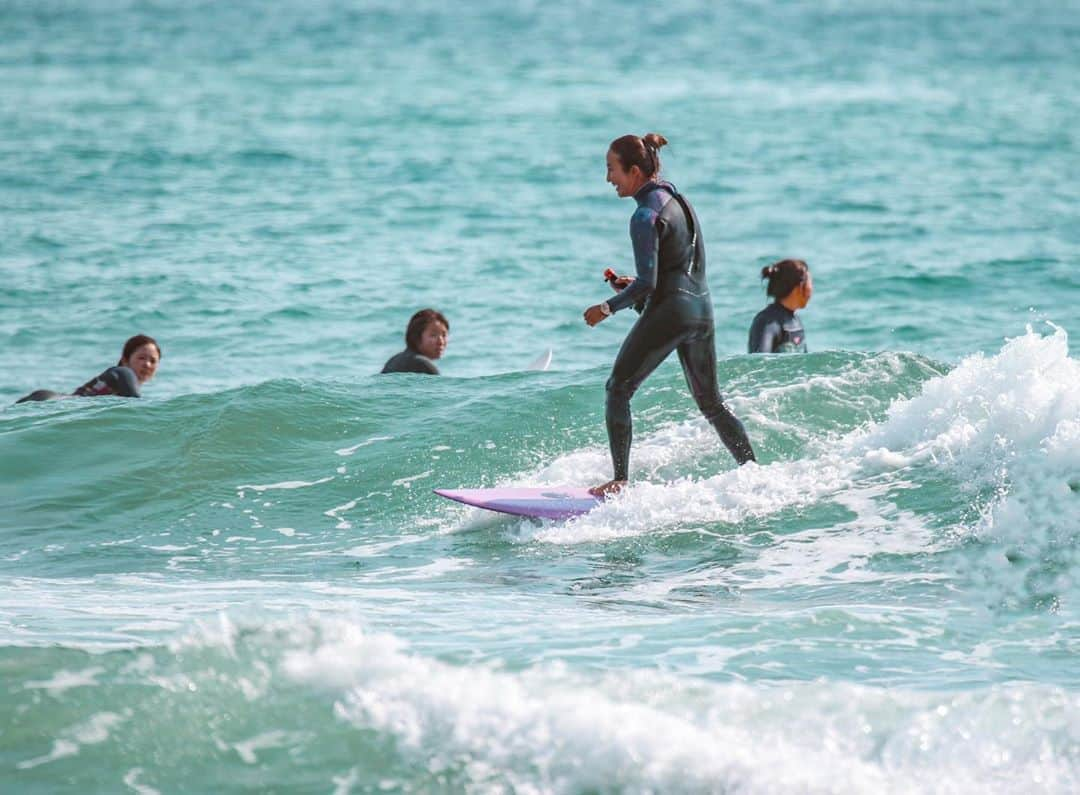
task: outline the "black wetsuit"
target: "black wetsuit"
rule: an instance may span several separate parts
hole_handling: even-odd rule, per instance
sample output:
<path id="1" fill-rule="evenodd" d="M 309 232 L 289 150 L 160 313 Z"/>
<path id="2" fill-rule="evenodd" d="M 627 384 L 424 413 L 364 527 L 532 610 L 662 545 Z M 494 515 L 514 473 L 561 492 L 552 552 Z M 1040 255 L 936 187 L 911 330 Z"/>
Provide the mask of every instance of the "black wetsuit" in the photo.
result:
<path id="1" fill-rule="evenodd" d="M 141 397 L 138 379 L 131 368 L 119 365 L 110 368 L 76 389 L 72 394 L 79 397 L 111 395 L 123 397 Z M 31 401 L 40 401 L 68 396 L 48 390 L 37 390 L 19 399 L 16 403 Z"/>
<path id="2" fill-rule="evenodd" d="M 636 279 L 607 303 L 614 312 L 632 305 L 642 313 L 621 346 L 607 384 L 606 420 L 616 480 L 627 480 L 632 432 L 630 399 L 641 384 L 672 351 L 677 351 L 689 388 L 698 406 L 739 464 L 754 460 L 754 454 L 742 424 L 723 403 L 717 381 L 712 302 L 706 282 L 704 245 L 695 211 L 670 183 L 651 181 L 634 194 L 638 207 L 629 222 L 636 266 Z"/>
<path id="3" fill-rule="evenodd" d="M 381 373 L 414 373 L 440 375 L 438 368 L 431 359 L 407 347 L 406 349 L 391 357 L 384 366 Z"/>
<path id="4" fill-rule="evenodd" d="M 805 331 L 796 313 L 776 301 L 758 313 L 754 319 L 749 332 L 748 353 L 784 353 L 793 352 L 806 353 Z"/>

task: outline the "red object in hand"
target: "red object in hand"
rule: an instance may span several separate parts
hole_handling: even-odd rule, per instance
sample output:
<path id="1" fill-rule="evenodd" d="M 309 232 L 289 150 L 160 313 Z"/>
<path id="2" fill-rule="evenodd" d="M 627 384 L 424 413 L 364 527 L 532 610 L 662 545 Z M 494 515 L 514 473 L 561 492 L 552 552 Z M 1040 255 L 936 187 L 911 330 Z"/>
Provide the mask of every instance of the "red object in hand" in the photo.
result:
<path id="1" fill-rule="evenodd" d="M 618 276 L 614 270 L 608 267 L 604 272 L 604 277 L 605 281 L 611 282 L 618 278 Z"/>

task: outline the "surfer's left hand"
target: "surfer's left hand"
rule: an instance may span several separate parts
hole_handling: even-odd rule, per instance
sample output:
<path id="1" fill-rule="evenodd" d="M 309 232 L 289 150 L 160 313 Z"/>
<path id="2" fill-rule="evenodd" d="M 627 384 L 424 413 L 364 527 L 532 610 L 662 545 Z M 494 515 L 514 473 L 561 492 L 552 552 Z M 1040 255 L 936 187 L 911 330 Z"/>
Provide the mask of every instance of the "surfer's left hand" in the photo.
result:
<path id="1" fill-rule="evenodd" d="M 594 305 L 585 310 L 584 315 L 585 322 L 591 327 L 596 325 L 607 317 L 601 308 L 600 304 Z"/>

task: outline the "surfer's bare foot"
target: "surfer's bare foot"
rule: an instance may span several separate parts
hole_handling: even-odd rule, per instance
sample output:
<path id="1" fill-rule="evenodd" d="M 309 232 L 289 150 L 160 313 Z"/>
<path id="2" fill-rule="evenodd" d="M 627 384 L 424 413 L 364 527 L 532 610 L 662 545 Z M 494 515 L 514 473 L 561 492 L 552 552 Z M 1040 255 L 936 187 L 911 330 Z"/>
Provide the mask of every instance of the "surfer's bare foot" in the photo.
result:
<path id="1" fill-rule="evenodd" d="M 627 480 L 612 480 L 599 486 L 593 487 L 589 489 L 589 493 L 597 497 L 603 498 L 609 495 L 619 493 L 627 484 Z"/>

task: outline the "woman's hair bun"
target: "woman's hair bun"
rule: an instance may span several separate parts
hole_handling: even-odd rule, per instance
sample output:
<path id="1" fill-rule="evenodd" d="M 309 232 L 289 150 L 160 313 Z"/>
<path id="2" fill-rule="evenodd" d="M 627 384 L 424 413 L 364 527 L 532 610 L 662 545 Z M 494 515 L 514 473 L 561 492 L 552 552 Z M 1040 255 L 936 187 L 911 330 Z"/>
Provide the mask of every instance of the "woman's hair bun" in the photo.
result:
<path id="1" fill-rule="evenodd" d="M 643 137 L 632 134 L 624 135 L 612 141 L 608 150 L 616 155 L 624 171 L 628 171 L 633 167 L 638 167 L 644 176 L 651 178 L 660 172 L 660 165 L 659 148 L 667 144 L 667 140 L 657 133 L 649 133 Z"/>
<path id="2" fill-rule="evenodd" d="M 809 275 L 809 269 L 804 260 L 785 259 L 773 263 L 763 268 L 761 279 L 768 279 L 767 295 L 780 299 L 788 295 L 792 290 L 805 282 Z"/>
<path id="3" fill-rule="evenodd" d="M 655 132 L 651 132 L 643 136 L 642 140 L 646 145 L 651 147 L 654 149 L 658 149 L 664 146 L 668 143 L 667 139 L 663 136 Z"/>

